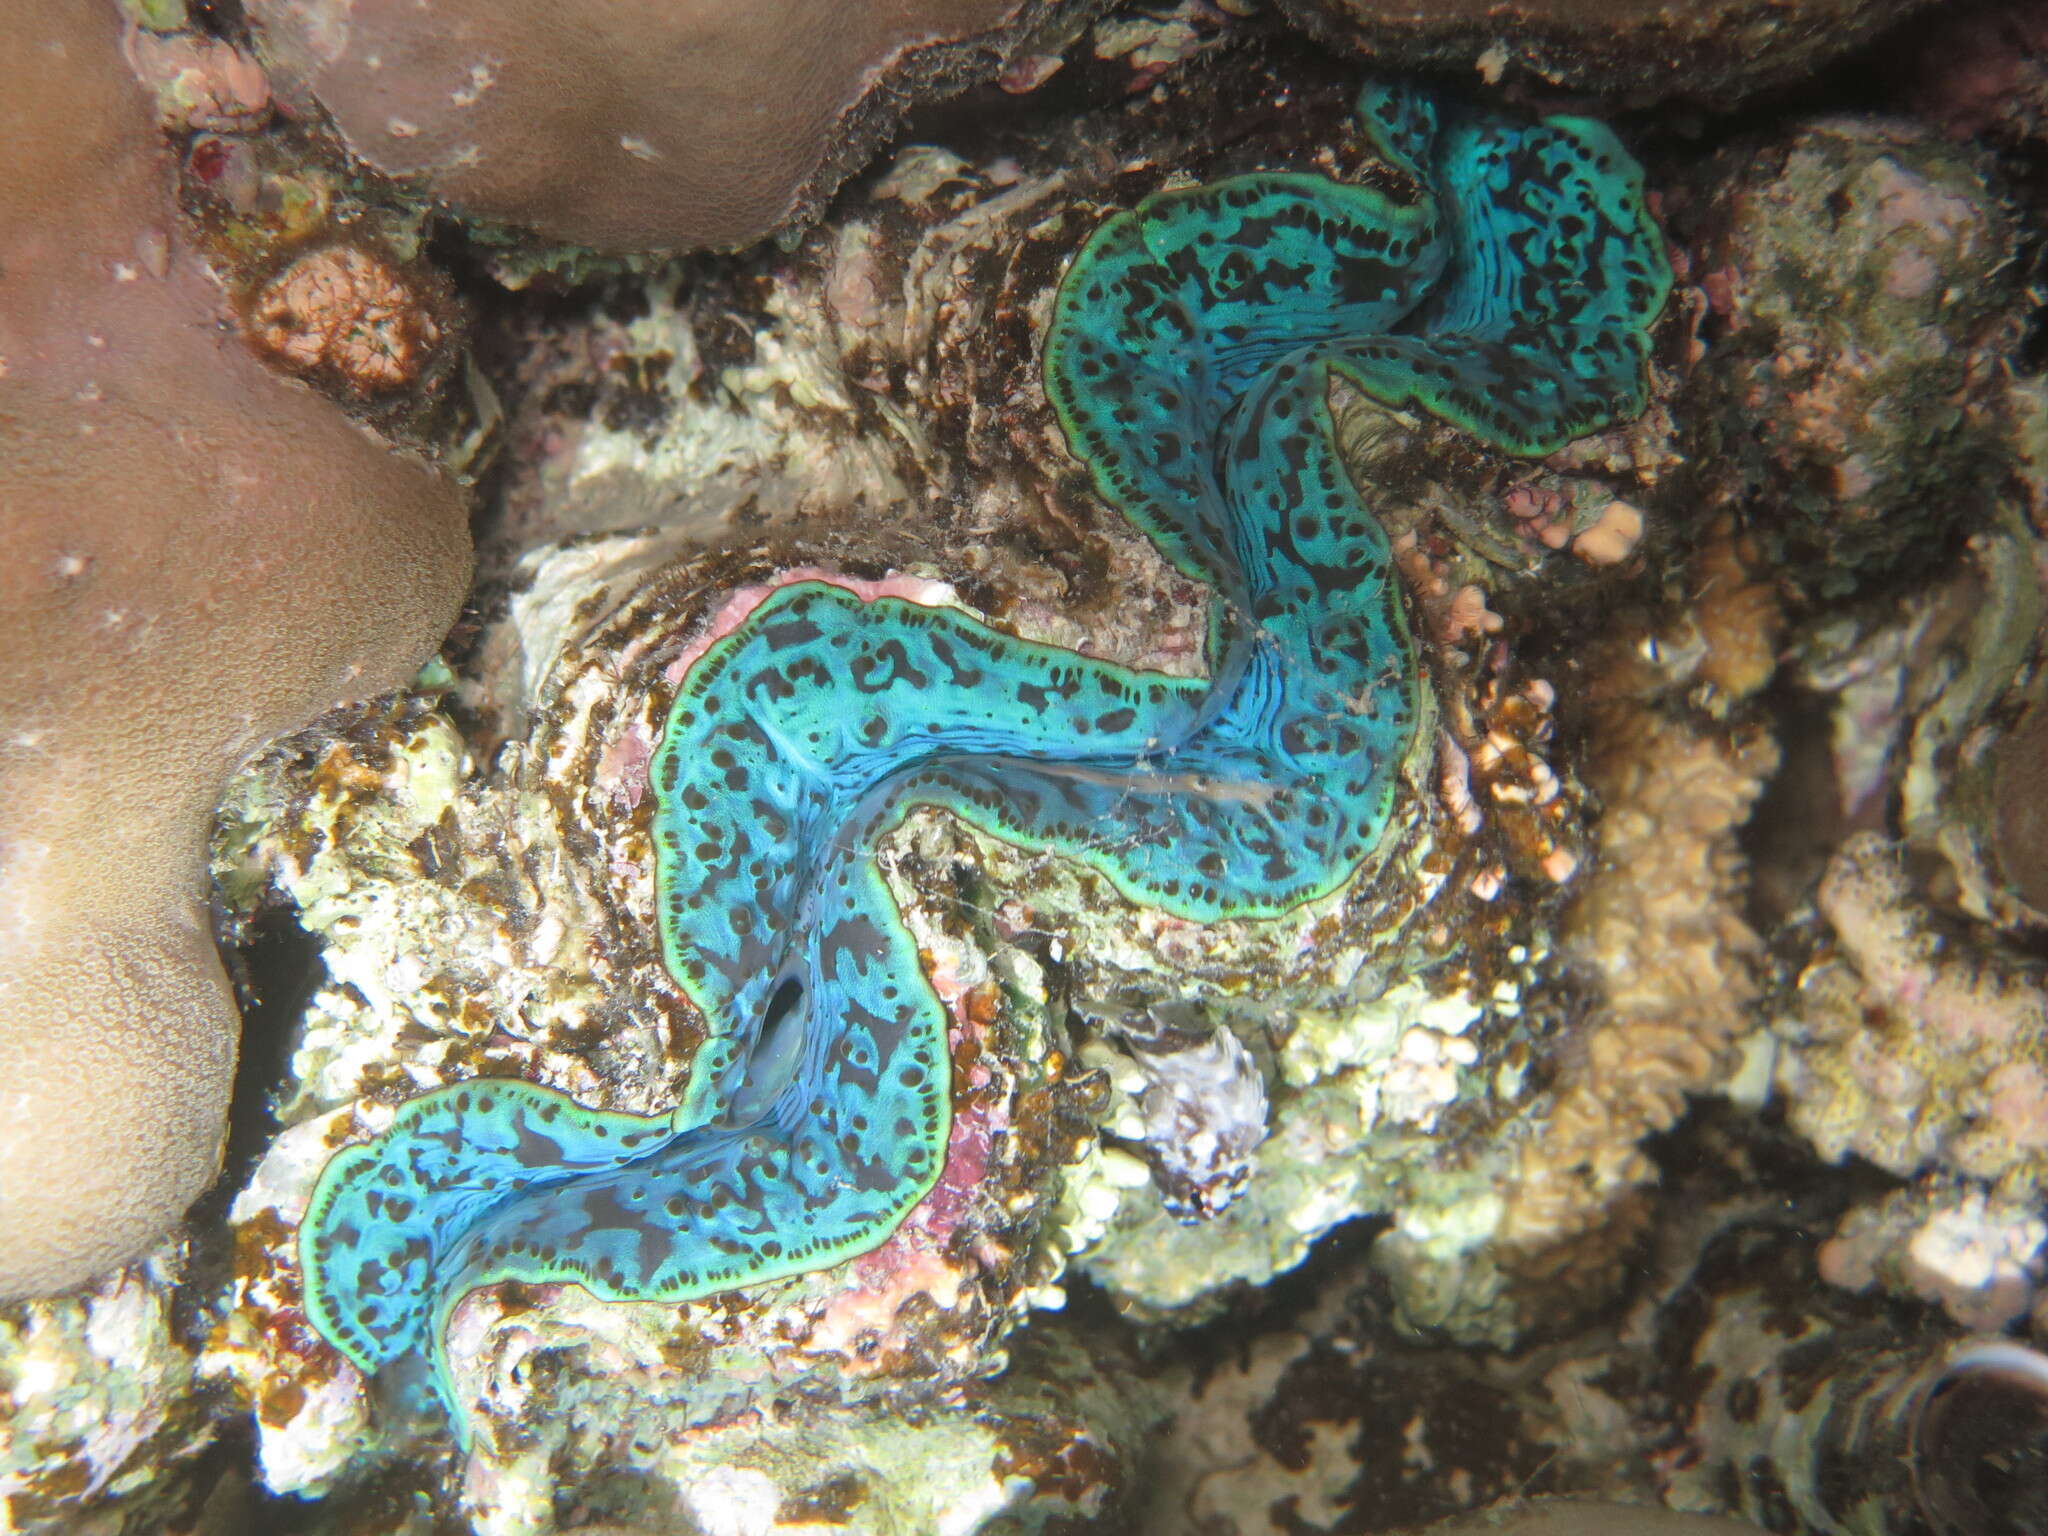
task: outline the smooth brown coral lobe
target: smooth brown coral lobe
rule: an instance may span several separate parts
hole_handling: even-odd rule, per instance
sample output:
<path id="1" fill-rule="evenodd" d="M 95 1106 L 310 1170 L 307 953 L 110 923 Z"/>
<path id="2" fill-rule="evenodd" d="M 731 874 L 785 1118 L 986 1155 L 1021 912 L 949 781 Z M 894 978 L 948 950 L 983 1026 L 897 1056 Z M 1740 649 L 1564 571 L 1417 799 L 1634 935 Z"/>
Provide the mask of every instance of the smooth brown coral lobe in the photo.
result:
<path id="1" fill-rule="evenodd" d="M 440 640 L 468 582 L 469 559 L 462 496 L 439 474 L 395 457 L 323 401 L 265 369 L 224 323 L 219 288 L 179 244 L 151 108 L 121 64 L 114 8 L 0 0 L 0 26 L 29 60 L 0 101 L 0 279 L 0 754 L 0 1297 L 61 1289 L 149 1247 L 214 1175 L 240 1022 L 210 936 L 203 855 L 221 781 L 249 751 L 340 702 L 401 684 Z"/>
<path id="2" fill-rule="evenodd" d="M 2048 912 L 2048 704 L 2034 703 L 1995 749 L 1992 792 L 1999 865 L 2022 899 L 2038 911 Z"/>
<path id="3" fill-rule="evenodd" d="M 624 251 L 743 246 L 822 201 L 892 128 L 906 102 L 995 75 L 1011 42 L 1062 6 L 1059 0 L 905 0 L 887 6 L 834 0 L 525 0 L 443 0 L 429 8 L 408 0 L 252 0 L 249 9 L 278 82 L 303 110 L 318 100 L 358 156 L 386 174 L 419 178 L 435 196 L 472 215 L 528 228 L 548 239 Z"/>

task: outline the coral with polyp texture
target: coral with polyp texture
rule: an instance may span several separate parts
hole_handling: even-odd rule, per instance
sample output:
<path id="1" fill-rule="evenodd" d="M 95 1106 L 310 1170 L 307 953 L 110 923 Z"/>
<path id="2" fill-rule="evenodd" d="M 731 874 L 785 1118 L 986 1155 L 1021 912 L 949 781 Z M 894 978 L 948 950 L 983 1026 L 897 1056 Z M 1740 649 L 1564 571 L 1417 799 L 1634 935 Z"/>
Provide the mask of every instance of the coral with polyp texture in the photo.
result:
<path id="1" fill-rule="evenodd" d="M 460 494 L 425 467 L 396 459 L 321 400 L 274 377 L 222 321 L 222 295 L 180 243 L 150 103 L 121 65 L 117 17 L 103 6 L 46 7 L 9 1 L 0 21 L 27 60 L 0 105 L 9 154 L 0 170 L 0 416 L 8 448 L 0 473 L 0 640 L 0 1042 L 0 1296 L 55 1291 L 146 1250 L 178 1217 L 215 1171 L 240 1021 L 213 942 L 204 898 L 206 830 L 223 778 L 253 748 L 338 703 L 401 684 L 440 640 L 465 587 L 470 563 Z"/>

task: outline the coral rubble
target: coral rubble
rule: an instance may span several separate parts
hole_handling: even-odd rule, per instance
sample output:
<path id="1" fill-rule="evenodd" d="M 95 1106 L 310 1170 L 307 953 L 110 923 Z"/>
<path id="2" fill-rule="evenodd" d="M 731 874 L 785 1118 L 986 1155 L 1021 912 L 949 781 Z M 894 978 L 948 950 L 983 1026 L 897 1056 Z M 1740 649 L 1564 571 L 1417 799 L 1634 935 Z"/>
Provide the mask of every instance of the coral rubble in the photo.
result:
<path id="1" fill-rule="evenodd" d="M 195 1454 L 213 1440 L 217 1427 L 204 1399 L 193 1391 L 193 1353 L 175 1315 L 173 1289 L 185 1267 L 183 1254 L 168 1249 L 148 1261 L 116 1270 L 74 1296 L 0 1305 L 0 1530 L 56 1536 L 79 1531 L 78 1512 L 89 1507 L 105 1531 L 163 1529 L 190 1499 L 187 1471 Z"/>

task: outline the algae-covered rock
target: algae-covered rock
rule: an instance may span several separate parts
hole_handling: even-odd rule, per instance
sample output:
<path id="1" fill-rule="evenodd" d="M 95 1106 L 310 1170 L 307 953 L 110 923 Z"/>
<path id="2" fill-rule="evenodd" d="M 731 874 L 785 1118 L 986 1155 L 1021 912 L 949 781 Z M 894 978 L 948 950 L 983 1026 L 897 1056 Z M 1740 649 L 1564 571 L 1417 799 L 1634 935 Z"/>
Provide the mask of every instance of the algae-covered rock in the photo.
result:
<path id="1" fill-rule="evenodd" d="M 73 1296 L 0 1305 L 0 1528 L 27 1536 L 128 1536 L 167 1529 L 195 1500 L 195 1460 L 218 1433 L 207 1403 L 194 1386 L 194 1346 L 177 1311 L 175 1290 L 185 1271 L 185 1255 L 174 1244 L 148 1259 L 118 1270 Z"/>
<path id="2" fill-rule="evenodd" d="M 1832 861 L 1817 896 L 1833 940 L 1803 972 L 1779 1029 L 1791 1047 L 1780 1068 L 1795 1122 L 1829 1158 L 1854 1153 L 1902 1176 L 1936 1167 L 2035 1191 L 2048 1168 L 2048 991 L 2037 963 L 1989 948 L 1977 954 L 1946 942 L 1884 840 L 1868 832 L 1848 839 Z"/>
<path id="3" fill-rule="evenodd" d="M 1819 121 L 1723 152 L 1676 222 L 1710 309 L 1701 329 L 1707 347 L 1688 414 L 1696 466 L 1713 492 L 1741 506 L 1788 589 L 1829 598 L 1946 559 L 1966 532 L 1987 522 L 2012 464 L 2014 438 L 2002 359 L 2015 341 L 2019 284 L 2013 220 L 1988 158 L 1904 121 L 1841 118 Z"/>

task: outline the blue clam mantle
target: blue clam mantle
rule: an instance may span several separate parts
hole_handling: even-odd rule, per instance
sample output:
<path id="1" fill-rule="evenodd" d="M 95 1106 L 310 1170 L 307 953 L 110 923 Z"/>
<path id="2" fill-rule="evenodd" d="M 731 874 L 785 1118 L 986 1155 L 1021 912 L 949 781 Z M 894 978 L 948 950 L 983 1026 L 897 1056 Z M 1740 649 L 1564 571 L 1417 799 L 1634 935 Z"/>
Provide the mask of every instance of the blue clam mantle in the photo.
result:
<path id="1" fill-rule="evenodd" d="M 662 952 L 710 1029 L 676 1109 L 652 1117 L 591 1109 L 532 1083 L 474 1080 L 413 1099 L 378 1139 L 340 1151 L 323 1170 L 300 1235 L 307 1309 L 322 1333 L 366 1372 L 424 1347 L 437 1363 L 446 1312 L 468 1291 L 504 1279 L 577 1282 L 601 1298 L 682 1300 L 834 1263 L 877 1246 L 938 1179 L 950 1122 L 946 1018 L 874 858 L 875 846 L 915 808 L 938 807 L 1001 839 L 1085 863 L 1132 901 L 1197 921 L 1277 915 L 1338 888 L 1373 857 L 1417 722 L 1420 678 L 1382 532 L 1337 457 L 1325 397 L 1333 370 L 1378 402 L 1423 409 L 1509 452 L 1536 455 L 1642 407 L 1647 336 L 1671 281 L 1634 164 L 1599 124 L 1446 112 L 1409 89 L 1370 86 L 1359 113 L 1378 150 L 1416 185 L 1411 201 L 1306 175 L 1262 173 L 1154 196 L 1098 228 L 1065 276 L 1044 346 L 1045 391 L 1098 492 L 1213 593 L 1206 680 L 1152 674 L 1022 640 L 964 614 L 807 580 L 784 585 L 696 660 L 680 683 L 652 769 Z"/>

